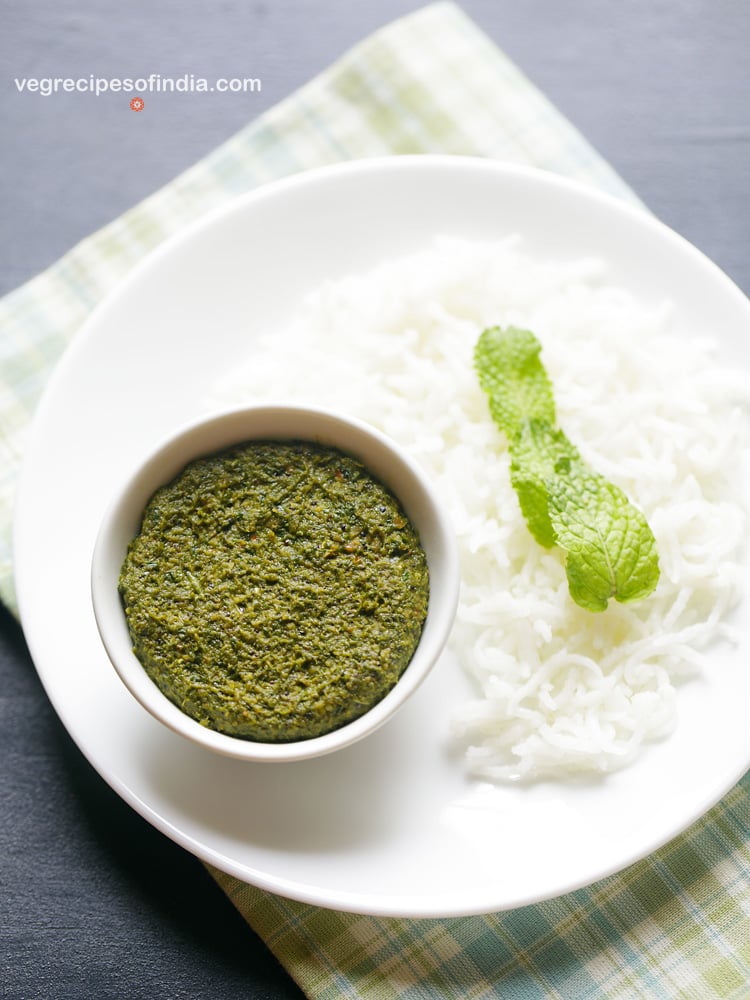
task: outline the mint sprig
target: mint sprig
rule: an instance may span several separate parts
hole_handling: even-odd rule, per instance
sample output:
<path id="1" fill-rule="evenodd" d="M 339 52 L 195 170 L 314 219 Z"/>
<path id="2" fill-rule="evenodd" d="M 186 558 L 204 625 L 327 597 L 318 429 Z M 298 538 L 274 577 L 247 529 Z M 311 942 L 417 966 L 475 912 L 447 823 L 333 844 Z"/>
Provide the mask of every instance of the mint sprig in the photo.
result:
<path id="1" fill-rule="evenodd" d="M 573 444 L 557 426 L 552 384 L 540 359 L 541 346 L 534 334 L 523 329 L 494 327 L 484 331 L 477 342 L 474 361 L 480 384 L 488 396 L 491 416 L 510 441 L 511 482 L 517 494 L 522 512 L 535 541 L 548 548 L 556 545 L 566 552 L 566 570 L 570 594 L 576 603 L 591 611 L 605 611 L 610 597 L 624 604 L 642 599 L 653 591 L 660 576 L 655 538 L 645 518 L 621 489 L 587 466 Z"/>

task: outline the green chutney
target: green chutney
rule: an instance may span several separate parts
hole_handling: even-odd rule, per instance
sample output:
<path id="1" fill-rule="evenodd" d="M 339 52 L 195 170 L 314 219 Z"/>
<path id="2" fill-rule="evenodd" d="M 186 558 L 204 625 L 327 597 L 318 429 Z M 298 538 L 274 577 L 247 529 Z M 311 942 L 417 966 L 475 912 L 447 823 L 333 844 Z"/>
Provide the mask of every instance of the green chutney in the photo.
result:
<path id="1" fill-rule="evenodd" d="M 427 613 L 429 590 L 428 564 L 418 536 L 397 498 L 356 459 L 336 449 L 307 441 L 250 441 L 191 462 L 171 483 L 160 488 L 148 502 L 137 537 L 130 543 L 118 584 L 136 657 L 162 692 L 186 714 L 211 729 L 236 737 L 265 742 L 305 740 L 330 732 L 361 716 L 385 696 L 406 668 L 418 643 Z"/>

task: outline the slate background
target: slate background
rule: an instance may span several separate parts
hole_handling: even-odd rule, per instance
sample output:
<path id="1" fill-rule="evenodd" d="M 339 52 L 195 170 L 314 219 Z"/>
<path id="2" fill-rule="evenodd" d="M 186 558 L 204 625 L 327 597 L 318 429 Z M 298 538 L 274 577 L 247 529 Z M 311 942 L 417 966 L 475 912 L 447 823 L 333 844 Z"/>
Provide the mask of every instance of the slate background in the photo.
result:
<path id="1" fill-rule="evenodd" d="M 375 28 L 421 5 L 400 0 L 220 0 L 208 6 L 169 0 L 74 0 L 3 0 L 0 42 L 0 262 L 0 293 L 10 290 L 48 265 L 83 237 L 129 208 L 299 86 Z M 294 998 L 303 996 L 197 862 L 126 807 L 87 764 L 55 716 L 35 674 L 20 628 L 0 609 L 0 999 L 5 1000 L 149 1000 L 203 997 Z M 750 58 L 750 4 L 740 0 L 467 0 L 461 5 L 590 140 L 660 218 L 698 246 L 750 294 Z M 261 77 L 261 94 L 160 95 L 138 116 L 123 108 L 124 96 L 18 94 L 13 78 L 59 76 L 137 76 L 153 72 L 166 76 Z"/>

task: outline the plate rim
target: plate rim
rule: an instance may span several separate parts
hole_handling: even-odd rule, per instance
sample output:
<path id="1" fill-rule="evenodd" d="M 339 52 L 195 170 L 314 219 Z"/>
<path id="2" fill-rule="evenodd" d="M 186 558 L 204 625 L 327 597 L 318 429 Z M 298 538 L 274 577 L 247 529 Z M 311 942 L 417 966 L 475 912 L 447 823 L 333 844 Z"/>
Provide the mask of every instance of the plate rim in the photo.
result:
<path id="1" fill-rule="evenodd" d="M 736 776 L 709 801 L 698 804 L 691 815 L 644 850 L 641 845 L 628 860 L 619 859 L 595 877 L 572 882 L 547 894 L 532 893 L 507 905 L 487 904 L 431 907 L 409 903 L 410 897 L 389 896 L 387 901 L 362 900 L 361 894 L 332 891 L 318 893 L 315 889 L 247 867 L 180 830 L 120 780 L 119 776 L 103 768 L 69 725 L 66 711 L 49 685 L 47 674 L 37 663 L 37 638 L 26 629 L 32 590 L 24 578 L 23 564 L 15 556 L 24 549 L 23 518 L 18 512 L 30 487 L 28 468 L 57 387 L 106 318 L 154 266 L 184 244 L 200 238 L 201 234 L 226 218 L 268 198 L 283 197 L 286 191 L 346 175 L 425 169 L 474 170 L 537 182 L 601 203 L 659 234 L 712 270 L 715 279 L 723 283 L 725 293 L 734 296 L 750 318 L 750 301 L 730 277 L 689 241 L 641 207 L 595 187 L 539 167 L 505 163 L 476 157 L 430 154 L 376 157 L 338 163 L 304 171 L 264 184 L 209 211 L 166 238 L 131 269 L 129 273 L 93 309 L 57 363 L 32 417 L 18 481 L 12 531 L 16 590 L 20 620 L 37 674 L 58 717 L 83 755 L 116 793 L 158 830 L 208 864 L 257 887 L 308 904 L 375 916 L 425 918 L 468 916 L 515 908 L 557 897 L 593 883 L 628 867 L 673 839 L 713 807 L 746 772 L 748 764 L 738 764 Z"/>

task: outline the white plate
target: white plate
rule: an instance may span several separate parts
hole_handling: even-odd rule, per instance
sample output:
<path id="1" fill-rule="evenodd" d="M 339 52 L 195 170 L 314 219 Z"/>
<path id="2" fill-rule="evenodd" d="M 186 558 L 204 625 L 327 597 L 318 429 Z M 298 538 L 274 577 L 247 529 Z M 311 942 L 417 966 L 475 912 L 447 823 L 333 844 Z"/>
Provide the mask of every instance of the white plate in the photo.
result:
<path id="1" fill-rule="evenodd" d="M 363 161 L 296 177 L 240 199 L 153 253 L 91 319 L 61 363 L 38 411 L 20 485 L 15 533 L 17 584 L 23 623 L 36 667 L 58 714 L 85 755 L 122 797 L 158 828 L 197 856 L 242 879 L 293 898 L 340 909 L 396 916 L 447 916 L 500 910 L 548 898 L 590 883 L 641 858 L 688 826 L 732 787 L 750 765 L 748 629 L 738 650 L 719 656 L 709 676 L 679 689 L 679 728 L 669 739 L 648 747 L 635 765 L 600 782 L 548 782 L 529 788 L 494 788 L 467 780 L 460 759 L 446 751 L 446 726 L 451 704 L 469 690 L 448 653 L 402 714 L 370 738 L 329 758 L 280 765 L 248 764 L 202 751 L 162 727 L 126 692 L 109 664 L 94 623 L 89 594 L 89 565 L 94 538 L 105 504 L 132 461 L 178 423 L 192 417 L 208 386 L 249 354 L 256 331 L 283 323 L 305 292 L 327 278 L 368 268 L 384 258 L 425 247 L 436 234 L 486 240 L 520 232 L 527 252 L 572 259 L 594 254 L 606 259 L 613 279 L 647 302 L 673 298 L 686 337 L 710 329 L 721 341 L 726 360 L 747 364 L 750 304 L 703 255 L 643 212 L 545 173 L 460 158 L 424 157 Z"/>

